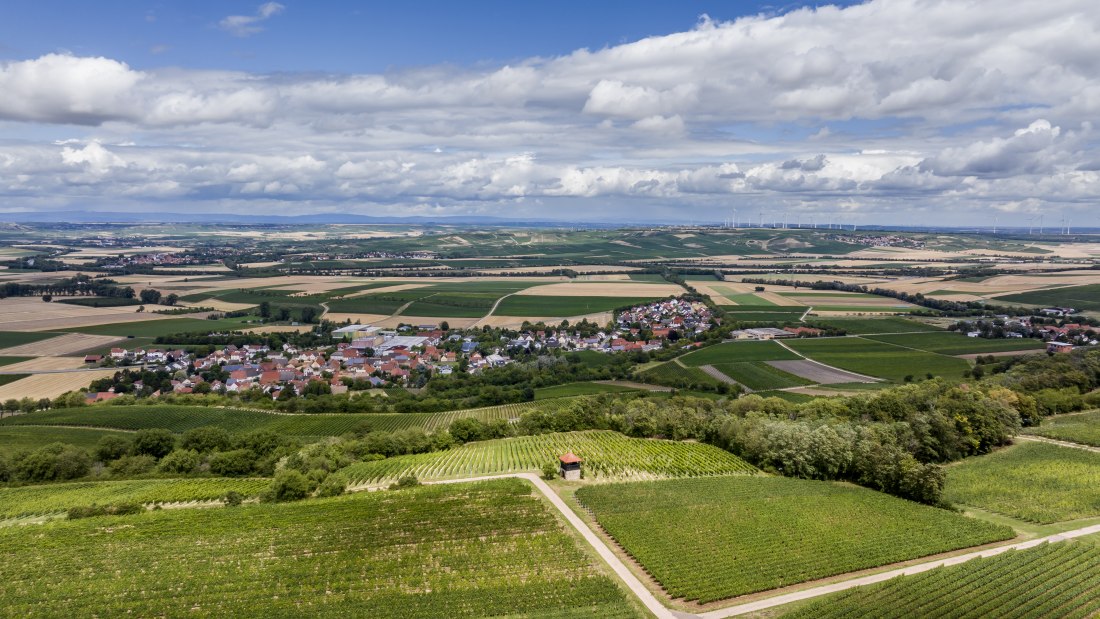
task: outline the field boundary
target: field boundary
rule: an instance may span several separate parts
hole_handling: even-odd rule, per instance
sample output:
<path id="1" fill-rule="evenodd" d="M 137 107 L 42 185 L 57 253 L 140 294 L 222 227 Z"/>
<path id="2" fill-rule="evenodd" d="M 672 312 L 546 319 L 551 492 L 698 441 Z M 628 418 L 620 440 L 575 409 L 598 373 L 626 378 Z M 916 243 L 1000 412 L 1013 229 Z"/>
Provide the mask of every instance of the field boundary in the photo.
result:
<path id="1" fill-rule="evenodd" d="M 1100 448 L 1084 444 L 1034 435 L 1017 435 L 1016 439 L 1041 443 L 1045 443 L 1061 447 L 1073 449 L 1077 449 L 1096 453 L 1100 453 Z"/>

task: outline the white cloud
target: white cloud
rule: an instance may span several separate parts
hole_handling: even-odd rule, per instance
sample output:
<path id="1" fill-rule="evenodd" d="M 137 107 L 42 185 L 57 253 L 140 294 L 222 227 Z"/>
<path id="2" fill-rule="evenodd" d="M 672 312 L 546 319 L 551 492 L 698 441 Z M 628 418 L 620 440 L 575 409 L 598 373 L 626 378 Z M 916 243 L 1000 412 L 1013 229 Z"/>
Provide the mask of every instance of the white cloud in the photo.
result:
<path id="1" fill-rule="evenodd" d="M 224 18 L 218 24 L 221 29 L 237 37 L 247 37 L 262 32 L 264 28 L 259 24 L 283 12 L 285 6 L 276 2 L 268 2 L 259 6 L 255 14 L 251 15 L 231 15 Z"/>

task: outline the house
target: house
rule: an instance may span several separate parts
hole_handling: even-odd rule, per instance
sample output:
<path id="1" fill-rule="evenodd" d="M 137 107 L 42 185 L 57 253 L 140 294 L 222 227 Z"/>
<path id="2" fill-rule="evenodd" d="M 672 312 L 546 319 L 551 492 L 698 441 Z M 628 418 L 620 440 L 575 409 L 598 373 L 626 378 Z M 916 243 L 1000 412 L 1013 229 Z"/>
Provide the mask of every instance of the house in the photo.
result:
<path id="1" fill-rule="evenodd" d="M 102 359 L 102 355 L 87 355 L 84 359 L 84 363 L 99 363 Z"/>
<path id="2" fill-rule="evenodd" d="M 581 467 L 583 460 L 571 452 L 569 452 L 559 457 L 559 473 L 561 477 L 567 481 L 580 481 L 582 474 Z"/>
<path id="3" fill-rule="evenodd" d="M 1047 343 L 1047 351 L 1053 353 L 1068 353 L 1072 351 L 1074 347 L 1072 344 L 1060 342 L 1052 341 Z"/>

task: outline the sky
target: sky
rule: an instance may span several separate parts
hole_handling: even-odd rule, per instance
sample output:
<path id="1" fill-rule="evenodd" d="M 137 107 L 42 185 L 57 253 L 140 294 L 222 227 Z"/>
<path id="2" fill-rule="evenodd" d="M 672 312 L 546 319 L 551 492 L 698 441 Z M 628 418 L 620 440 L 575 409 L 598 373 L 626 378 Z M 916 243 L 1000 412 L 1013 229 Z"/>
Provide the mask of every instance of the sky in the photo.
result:
<path id="1" fill-rule="evenodd" d="M 1026 226 L 1041 216 L 1050 225 L 1100 226 L 1100 149 L 1093 124 L 1100 115 L 1100 14 L 1090 0 L 884 0 L 833 4 L 681 1 L 435 2 L 36 2 L 8 0 L 0 4 L 0 212 L 75 211 L 460 216 L 636 223 L 749 222 Z"/>

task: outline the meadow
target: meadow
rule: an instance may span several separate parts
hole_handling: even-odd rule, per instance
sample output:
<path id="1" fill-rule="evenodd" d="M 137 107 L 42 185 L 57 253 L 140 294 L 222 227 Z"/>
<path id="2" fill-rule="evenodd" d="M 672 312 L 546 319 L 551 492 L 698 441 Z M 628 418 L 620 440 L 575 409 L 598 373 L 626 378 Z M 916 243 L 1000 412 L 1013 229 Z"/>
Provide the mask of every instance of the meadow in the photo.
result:
<path id="1" fill-rule="evenodd" d="M 741 476 L 586 486 L 576 492 L 577 501 L 592 511 L 598 523 L 664 587 L 669 596 L 703 603 L 1014 537 L 1012 529 L 845 484 L 773 477 Z"/>
<path id="2" fill-rule="evenodd" d="M 972 506 L 1031 522 L 1044 524 L 1100 515 L 1100 454 L 1079 449 L 1035 442 L 1022 442 L 987 455 L 968 459 L 950 466 L 944 496 L 950 502 Z"/>
<path id="3" fill-rule="evenodd" d="M 919 378 L 929 374 L 950 379 L 960 379 L 969 366 L 964 360 L 939 354 L 909 349 L 859 337 L 840 337 L 836 338 L 806 338 L 788 341 L 788 345 L 793 349 L 817 362 L 866 375 L 902 383 L 907 375 Z"/>
<path id="4" fill-rule="evenodd" d="M 781 370 L 761 361 L 753 362 L 727 363 L 714 364 L 715 368 L 744 386 L 755 391 L 770 390 L 809 385 L 812 381 Z"/>
<path id="5" fill-rule="evenodd" d="M 188 478 L 184 479 L 153 479 L 77 482 L 0 488 L 0 518 L 16 518 L 21 516 L 57 513 L 75 507 L 85 507 L 93 505 L 114 505 L 122 503 L 152 504 L 218 500 L 231 490 L 245 497 L 257 496 L 271 481 L 265 478 L 238 479 L 218 478 Z"/>
<path id="6" fill-rule="evenodd" d="M 695 367 L 705 365 L 776 360 L 796 360 L 800 358 L 797 354 L 791 352 L 775 341 L 760 341 L 732 342 L 709 346 L 680 357 L 680 361 L 685 365 Z"/>
<path id="7" fill-rule="evenodd" d="M 1047 417 L 1042 420 L 1042 425 L 1025 429 L 1025 433 L 1033 434 L 1054 439 L 1100 447 L 1100 409 L 1089 412 Z"/>
<path id="8" fill-rule="evenodd" d="M 975 337 L 968 337 L 964 334 L 956 332 L 938 332 L 936 333 L 910 334 L 894 334 L 872 335 L 866 338 L 894 345 L 908 347 L 941 354 L 950 355 L 976 354 L 996 352 L 1019 351 L 1023 352 L 1034 351 L 1041 351 L 1046 347 L 1042 341 L 1030 338 L 994 339 Z"/>
<path id="9" fill-rule="evenodd" d="M 631 438 L 612 431 L 592 430 L 588 431 L 536 435 L 469 443 L 447 451 L 394 457 L 376 461 L 355 463 L 339 471 L 339 475 L 353 485 L 377 485 L 408 475 L 423 479 L 444 479 L 505 473 L 540 471 L 547 463 L 557 467 L 559 456 L 571 451 L 584 460 L 583 469 L 586 479 L 645 479 L 755 473 L 756 469 L 736 456 L 714 446 L 698 443 Z"/>
<path id="10" fill-rule="evenodd" d="M 516 479 L 350 495 L 288 504 L 263 504 L 217 509 L 166 510 L 130 516 L 56 522 L 37 527 L 30 536 L 24 527 L 0 528 L 0 544 L 7 558 L 0 566 L 0 604 L 11 616 L 175 616 L 185 609 L 188 616 L 211 617 L 239 616 L 398 617 L 403 619 L 508 615 L 568 618 L 598 617 L 621 618 L 640 616 L 615 583 L 599 570 L 525 483 Z"/>
<path id="11" fill-rule="evenodd" d="M 1009 551 L 992 557 L 976 559 L 958 565 L 938 568 L 924 573 L 892 579 L 882 583 L 852 589 L 814 602 L 781 616 L 785 619 L 837 619 L 855 617 L 882 618 L 903 615 L 935 618 L 974 617 L 1090 617 L 1100 611 L 1100 549 L 1087 543 L 1061 542 L 1024 550 Z"/>

